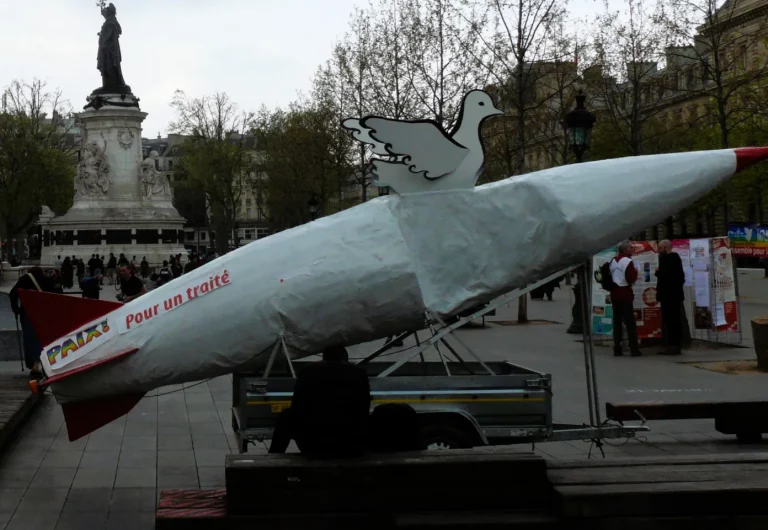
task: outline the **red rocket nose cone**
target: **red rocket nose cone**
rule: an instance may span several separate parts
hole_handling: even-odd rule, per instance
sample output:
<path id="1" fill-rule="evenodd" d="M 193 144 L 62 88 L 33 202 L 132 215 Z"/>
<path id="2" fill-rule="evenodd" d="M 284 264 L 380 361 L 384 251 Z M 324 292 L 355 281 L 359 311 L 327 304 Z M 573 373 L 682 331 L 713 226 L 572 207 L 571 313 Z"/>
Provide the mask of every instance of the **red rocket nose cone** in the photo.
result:
<path id="1" fill-rule="evenodd" d="M 737 165 L 736 172 L 741 171 L 761 161 L 768 159 L 768 147 L 746 147 L 734 149 L 737 159 Z"/>

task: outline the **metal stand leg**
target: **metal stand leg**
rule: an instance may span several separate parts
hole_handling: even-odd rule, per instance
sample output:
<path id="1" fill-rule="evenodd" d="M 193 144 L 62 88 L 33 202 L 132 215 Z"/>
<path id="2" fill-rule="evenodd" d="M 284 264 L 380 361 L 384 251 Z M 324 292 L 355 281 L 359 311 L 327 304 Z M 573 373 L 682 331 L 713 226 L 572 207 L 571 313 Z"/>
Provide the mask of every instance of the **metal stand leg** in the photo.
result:
<path id="1" fill-rule="evenodd" d="M 590 309 L 591 301 L 590 276 L 591 264 L 588 260 L 579 270 L 580 295 L 582 310 L 582 323 L 583 331 L 582 335 L 583 339 L 585 362 L 586 375 L 590 421 L 592 426 L 599 426 L 601 422 L 599 407 L 599 401 L 596 376 L 594 368 L 594 361 L 593 340 L 591 328 L 591 313 Z"/>

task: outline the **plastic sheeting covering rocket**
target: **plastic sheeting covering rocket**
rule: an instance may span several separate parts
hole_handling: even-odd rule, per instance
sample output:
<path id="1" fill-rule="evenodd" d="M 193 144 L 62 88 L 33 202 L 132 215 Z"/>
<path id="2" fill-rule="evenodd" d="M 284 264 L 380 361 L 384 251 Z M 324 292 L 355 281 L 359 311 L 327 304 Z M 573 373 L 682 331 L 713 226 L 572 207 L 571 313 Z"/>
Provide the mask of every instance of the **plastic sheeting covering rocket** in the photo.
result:
<path id="1" fill-rule="evenodd" d="M 92 302 L 43 293 L 22 292 L 22 301 L 45 346 L 41 358 L 48 383 L 63 406 L 71 440 L 128 411 L 145 392 L 162 386 L 213 377 L 265 361 L 275 341 L 284 341 L 294 358 L 314 354 L 331 344 L 351 345 L 422 327 L 427 310 L 444 318 L 589 258 L 595 253 L 681 210 L 752 162 L 768 157 L 768 148 L 747 148 L 627 158 L 558 167 L 481 186 L 384 196 L 314 222 L 261 239 L 217 259 L 125 305 L 104 302 L 83 321 L 81 307 Z M 78 309 L 50 331 L 50 312 L 78 303 Z"/>

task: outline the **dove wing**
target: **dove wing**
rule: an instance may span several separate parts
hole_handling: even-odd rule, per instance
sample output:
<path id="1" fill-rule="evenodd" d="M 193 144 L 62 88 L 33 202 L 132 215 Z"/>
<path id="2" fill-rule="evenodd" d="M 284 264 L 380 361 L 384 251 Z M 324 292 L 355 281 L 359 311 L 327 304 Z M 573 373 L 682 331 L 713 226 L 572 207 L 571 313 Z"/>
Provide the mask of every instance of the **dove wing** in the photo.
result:
<path id="1" fill-rule="evenodd" d="M 389 152 L 386 149 L 386 145 L 370 137 L 370 130 L 363 126 L 360 119 L 352 118 L 342 121 L 342 126 L 349 131 L 356 140 L 362 143 L 372 146 L 373 153 L 382 156 L 390 156 Z"/>
<path id="2" fill-rule="evenodd" d="M 361 127 L 369 131 L 368 135 L 374 140 L 384 145 L 389 155 L 403 157 L 403 163 L 407 165 L 412 173 L 418 173 L 425 172 L 424 177 L 431 180 L 440 178 L 456 170 L 469 151 L 467 148 L 457 143 L 444 132 L 434 121 L 402 121 L 378 117 L 368 117 L 360 120 Z"/>

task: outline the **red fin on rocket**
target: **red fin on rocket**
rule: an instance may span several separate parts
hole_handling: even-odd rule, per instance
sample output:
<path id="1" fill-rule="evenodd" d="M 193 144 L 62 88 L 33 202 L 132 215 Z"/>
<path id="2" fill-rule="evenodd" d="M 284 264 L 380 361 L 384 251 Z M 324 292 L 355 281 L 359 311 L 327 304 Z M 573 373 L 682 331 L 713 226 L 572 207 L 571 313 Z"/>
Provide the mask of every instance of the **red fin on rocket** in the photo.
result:
<path id="1" fill-rule="evenodd" d="M 43 347 L 84 325 L 123 306 L 120 302 L 115 302 L 82 298 L 59 294 L 19 289 L 18 292 L 24 312 L 31 322 L 42 348 Z"/>
<path id="2" fill-rule="evenodd" d="M 66 423 L 69 441 L 74 441 L 89 434 L 99 428 L 128 413 L 143 397 L 146 393 L 134 393 L 104 398 L 92 399 L 83 401 L 71 402 L 62 404 L 62 409 Z"/>

